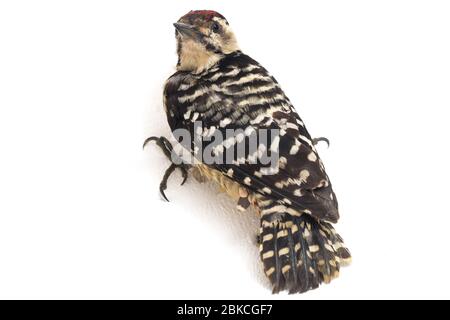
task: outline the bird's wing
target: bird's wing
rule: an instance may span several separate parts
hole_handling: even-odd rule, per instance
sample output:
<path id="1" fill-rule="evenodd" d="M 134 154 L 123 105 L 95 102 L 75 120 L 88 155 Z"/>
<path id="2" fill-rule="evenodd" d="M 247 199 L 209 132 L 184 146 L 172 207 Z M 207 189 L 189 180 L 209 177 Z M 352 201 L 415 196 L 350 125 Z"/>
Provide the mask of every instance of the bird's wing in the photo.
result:
<path id="1" fill-rule="evenodd" d="M 166 93 L 168 110 L 184 111 L 182 116 L 178 117 L 182 127 L 188 127 L 191 131 L 199 133 L 198 128 L 194 128 L 194 121 L 202 121 L 202 136 L 211 136 L 211 131 L 222 133 L 225 138 L 228 129 L 240 129 L 245 131 L 224 140 L 214 152 L 219 153 L 235 147 L 239 140 L 246 145 L 244 157 L 236 152 L 232 160 L 221 163 L 206 164 L 212 168 L 220 171 L 247 188 L 297 210 L 308 213 L 317 218 L 334 222 L 338 220 L 338 204 L 330 182 L 310 136 L 302 121 L 274 78 L 257 62 L 245 55 L 241 54 L 226 59 L 214 70 L 198 79 L 183 78 L 185 90 L 176 90 Z M 258 135 L 264 131 L 268 133 L 269 139 L 274 139 L 266 144 L 265 148 L 278 152 L 278 160 L 274 166 L 264 165 L 255 160 L 264 148 L 255 150 L 250 147 L 250 137 L 254 134 Z M 279 135 L 270 133 L 270 129 L 279 130 Z M 203 142 L 204 152 L 211 142 Z M 189 83 L 195 83 L 195 86 L 189 87 Z M 277 140 L 279 148 L 276 148 Z"/>
<path id="2" fill-rule="evenodd" d="M 264 129 L 278 129 L 282 134 L 267 142 L 265 148 L 269 149 L 277 144 L 271 144 L 278 139 L 278 159 L 274 166 L 254 163 L 255 154 L 246 153 L 245 159 L 235 157 L 234 162 L 227 162 L 210 165 L 215 169 L 225 173 L 232 179 L 252 190 L 271 198 L 275 199 L 281 204 L 287 205 L 303 212 L 309 213 L 317 218 L 336 222 L 339 216 L 336 197 L 322 163 L 308 135 L 300 134 L 300 128 L 293 122 L 287 122 L 289 129 L 283 129 L 284 125 L 280 125 L 278 121 L 286 119 L 294 120 L 291 112 L 278 111 L 267 116 L 267 121 L 273 120 L 274 122 L 268 125 L 264 122 L 252 125 L 256 132 L 260 133 Z M 272 148 L 275 154 L 277 148 Z"/>

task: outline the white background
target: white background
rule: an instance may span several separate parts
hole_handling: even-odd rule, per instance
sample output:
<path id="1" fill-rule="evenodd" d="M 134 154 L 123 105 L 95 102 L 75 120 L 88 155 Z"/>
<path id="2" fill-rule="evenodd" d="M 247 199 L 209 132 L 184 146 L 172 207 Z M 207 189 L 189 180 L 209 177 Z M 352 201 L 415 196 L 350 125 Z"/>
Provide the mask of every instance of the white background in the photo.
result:
<path id="1" fill-rule="evenodd" d="M 0 5 L 0 298 L 287 298 L 291 299 L 330 298 L 449 298 L 449 193 L 450 23 L 449 1 L 220 1 L 89 1 L 2 1 Z M 342 218 L 336 228 L 342 234 L 354 257 L 353 265 L 342 270 L 340 279 L 305 295 L 271 295 L 261 269 L 254 240 L 259 223 L 252 212 L 237 213 L 232 202 L 210 185 L 201 185 L 191 179 L 181 188 L 179 174 L 172 176 L 167 194 L 171 203 L 162 202 L 157 189 L 168 162 L 154 145 L 142 152 L 141 145 L 145 137 L 169 133 L 161 103 L 163 81 L 173 72 L 176 61 L 173 22 L 191 9 L 215 9 L 226 16 L 234 30 L 243 51 L 259 61 L 279 80 L 313 136 L 327 136 L 332 146 L 319 149 L 338 196 Z"/>

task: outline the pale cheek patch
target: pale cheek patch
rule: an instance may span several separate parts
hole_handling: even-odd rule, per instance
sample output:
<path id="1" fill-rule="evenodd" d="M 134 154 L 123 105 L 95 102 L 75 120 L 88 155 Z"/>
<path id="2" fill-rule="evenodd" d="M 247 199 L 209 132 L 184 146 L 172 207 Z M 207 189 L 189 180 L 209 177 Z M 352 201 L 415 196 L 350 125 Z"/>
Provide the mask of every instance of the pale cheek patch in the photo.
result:
<path id="1" fill-rule="evenodd" d="M 204 46 L 193 40 L 189 39 L 183 39 L 182 42 L 180 56 L 180 64 L 178 68 L 180 70 L 191 70 L 197 72 L 203 70 L 207 68 L 220 58 L 214 53 L 205 49 Z"/>

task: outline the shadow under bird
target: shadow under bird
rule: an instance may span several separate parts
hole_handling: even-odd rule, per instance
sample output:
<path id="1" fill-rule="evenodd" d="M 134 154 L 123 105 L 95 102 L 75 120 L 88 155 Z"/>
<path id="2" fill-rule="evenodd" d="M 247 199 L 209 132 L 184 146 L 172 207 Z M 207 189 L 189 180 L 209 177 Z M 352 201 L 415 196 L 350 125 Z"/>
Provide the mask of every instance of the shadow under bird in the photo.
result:
<path id="1" fill-rule="evenodd" d="M 276 151 L 272 145 L 258 145 L 254 152 L 248 150 L 239 158 L 211 163 L 201 161 L 191 164 L 175 163 L 172 144 L 165 137 L 150 137 L 144 144 L 154 140 L 172 162 L 161 183 L 161 191 L 164 196 L 168 178 L 175 169 L 180 169 L 183 175 L 183 184 L 190 173 L 199 181 L 211 180 L 217 183 L 223 191 L 236 200 L 239 208 L 243 210 L 252 205 L 260 217 L 260 227 L 258 239 L 264 272 L 272 284 L 274 294 L 285 289 L 290 293 L 304 292 L 316 288 L 322 283 L 328 283 L 339 275 L 340 267 L 350 262 L 351 256 L 342 239 L 332 226 L 339 218 L 337 198 L 315 146 L 320 141 L 329 141 L 324 138 L 312 139 L 300 117 L 274 77 L 256 61 L 240 51 L 234 33 L 225 17 L 213 10 L 190 11 L 175 23 L 178 60 L 176 71 L 166 82 L 164 90 L 164 106 L 171 131 L 183 129 L 193 133 L 197 131 L 204 137 L 218 132 L 225 135 L 228 129 L 242 129 L 241 133 L 215 146 L 214 155 L 220 155 L 239 143 L 248 144 L 250 135 L 274 128 L 279 133 L 271 142 L 276 141 Z M 263 151 L 269 149 L 278 155 L 276 166 L 268 168 L 254 160 Z M 186 147 L 189 153 L 197 155 L 193 142 Z M 200 130 L 194 126 L 198 120 L 203 124 Z M 206 147 L 209 141 L 202 141 L 200 145 Z"/>

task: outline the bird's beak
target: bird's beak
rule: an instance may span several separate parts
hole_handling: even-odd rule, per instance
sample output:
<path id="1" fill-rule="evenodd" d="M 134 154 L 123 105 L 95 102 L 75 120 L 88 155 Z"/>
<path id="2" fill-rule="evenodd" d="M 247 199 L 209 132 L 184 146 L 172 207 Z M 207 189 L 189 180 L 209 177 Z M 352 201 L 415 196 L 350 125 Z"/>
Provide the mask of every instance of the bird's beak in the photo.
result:
<path id="1" fill-rule="evenodd" d="M 185 36 L 193 38 L 197 38 L 201 35 L 199 31 L 197 30 L 191 25 L 183 23 L 178 23 L 178 22 L 173 24 L 174 26 L 182 36 Z"/>

